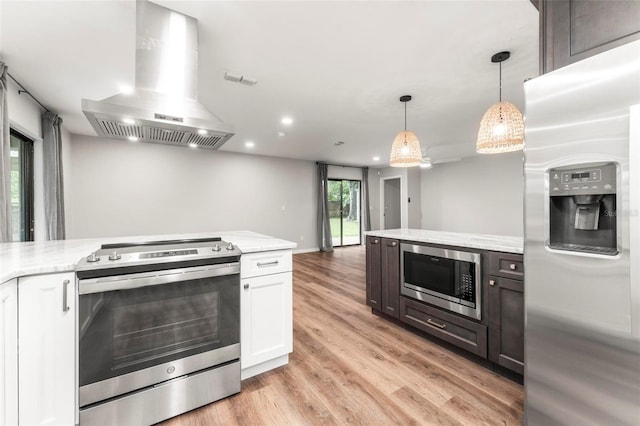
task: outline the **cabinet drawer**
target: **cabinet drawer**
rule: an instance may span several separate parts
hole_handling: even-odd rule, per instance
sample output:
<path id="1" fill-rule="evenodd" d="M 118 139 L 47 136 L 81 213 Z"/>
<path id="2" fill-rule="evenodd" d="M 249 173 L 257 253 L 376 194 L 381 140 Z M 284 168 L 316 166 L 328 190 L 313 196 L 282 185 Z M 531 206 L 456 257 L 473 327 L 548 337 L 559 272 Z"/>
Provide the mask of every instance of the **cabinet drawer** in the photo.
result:
<path id="1" fill-rule="evenodd" d="M 441 339 L 482 357 L 487 359 L 487 327 L 481 324 L 473 322 L 441 310 L 401 296 L 400 307 L 400 319 L 404 322 Z"/>
<path id="2" fill-rule="evenodd" d="M 515 254 L 492 252 L 490 255 L 490 269 L 489 273 L 492 275 L 519 280 L 524 280 L 524 269 L 523 256 L 519 254 Z"/>
<path id="3" fill-rule="evenodd" d="M 240 273 L 242 278 L 273 274 L 292 271 L 292 250 L 279 250 L 277 251 L 270 251 L 264 252 L 243 254 L 241 257 Z"/>

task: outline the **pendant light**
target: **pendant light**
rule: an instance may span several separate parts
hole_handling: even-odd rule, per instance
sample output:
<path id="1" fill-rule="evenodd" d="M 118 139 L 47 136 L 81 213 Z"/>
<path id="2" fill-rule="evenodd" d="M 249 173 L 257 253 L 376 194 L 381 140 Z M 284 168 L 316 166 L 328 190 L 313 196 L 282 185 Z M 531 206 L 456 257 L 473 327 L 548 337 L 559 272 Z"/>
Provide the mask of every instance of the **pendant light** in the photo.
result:
<path id="1" fill-rule="evenodd" d="M 485 113 L 481 121 L 476 147 L 477 152 L 483 154 L 491 154 L 522 150 L 524 145 L 524 124 L 522 115 L 515 105 L 511 103 L 502 101 L 501 94 L 502 85 L 501 80 L 501 64 L 510 57 L 510 52 L 505 51 L 494 54 L 491 58 L 491 62 L 495 63 L 499 63 L 500 68 L 499 81 L 499 102 L 491 106 Z"/>
<path id="2" fill-rule="evenodd" d="M 390 157 L 390 166 L 395 167 L 410 167 L 419 166 L 422 162 L 422 153 L 419 141 L 415 133 L 406 130 L 406 108 L 407 102 L 411 101 L 412 97 L 409 95 L 403 95 L 399 100 L 405 104 L 405 124 L 404 131 L 399 132 L 395 138 L 392 145 Z"/>

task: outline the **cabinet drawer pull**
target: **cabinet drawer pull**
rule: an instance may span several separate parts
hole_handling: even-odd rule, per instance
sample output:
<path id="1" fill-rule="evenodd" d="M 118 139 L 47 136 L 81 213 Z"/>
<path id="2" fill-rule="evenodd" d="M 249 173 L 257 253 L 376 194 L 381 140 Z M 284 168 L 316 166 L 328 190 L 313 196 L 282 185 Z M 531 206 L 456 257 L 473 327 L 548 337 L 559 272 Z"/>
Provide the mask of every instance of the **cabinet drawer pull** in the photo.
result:
<path id="1" fill-rule="evenodd" d="M 274 266 L 279 264 L 279 261 L 277 260 L 273 261 L 267 262 L 258 262 L 257 265 L 259 267 L 270 266 Z"/>
<path id="2" fill-rule="evenodd" d="M 490 286 L 494 286 L 495 284 L 495 280 L 489 280 L 489 284 Z"/>
<path id="3" fill-rule="evenodd" d="M 446 324 L 440 324 L 436 322 L 429 318 L 428 320 L 427 318 L 427 323 L 430 325 L 434 326 L 441 329 L 445 329 L 446 328 Z"/>
<path id="4" fill-rule="evenodd" d="M 63 294 L 62 311 L 65 312 L 69 311 L 70 307 L 68 305 L 68 286 L 70 282 L 69 280 L 64 280 L 63 283 Z"/>
<path id="5" fill-rule="evenodd" d="M 512 270 L 516 270 L 516 264 L 513 264 L 513 263 L 509 265 L 509 268 Z"/>
<path id="6" fill-rule="evenodd" d="M 245 290 L 249 289 L 249 284 L 247 283 L 245 283 L 243 287 Z"/>
<path id="7" fill-rule="evenodd" d="M 392 243 L 391 241 L 391 246 L 393 247 L 397 246 L 397 242 L 393 241 Z"/>
<path id="8" fill-rule="evenodd" d="M 379 240 L 377 239 L 375 239 L 371 242 L 374 244 L 378 244 L 379 242 Z"/>

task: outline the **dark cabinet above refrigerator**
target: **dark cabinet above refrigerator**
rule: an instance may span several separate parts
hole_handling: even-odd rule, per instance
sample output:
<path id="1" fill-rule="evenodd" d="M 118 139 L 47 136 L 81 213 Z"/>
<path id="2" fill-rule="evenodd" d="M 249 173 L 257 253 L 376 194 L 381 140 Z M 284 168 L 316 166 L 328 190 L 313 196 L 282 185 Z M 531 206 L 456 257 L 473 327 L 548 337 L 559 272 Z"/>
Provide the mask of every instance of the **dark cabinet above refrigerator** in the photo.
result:
<path id="1" fill-rule="evenodd" d="M 640 39 L 640 2 L 635 0 L 599 1 L 571 0 L 540 0 L 539 4 L 540 18 L 540 33 L 541 73 L 546 73 L 618 46 Z"/>

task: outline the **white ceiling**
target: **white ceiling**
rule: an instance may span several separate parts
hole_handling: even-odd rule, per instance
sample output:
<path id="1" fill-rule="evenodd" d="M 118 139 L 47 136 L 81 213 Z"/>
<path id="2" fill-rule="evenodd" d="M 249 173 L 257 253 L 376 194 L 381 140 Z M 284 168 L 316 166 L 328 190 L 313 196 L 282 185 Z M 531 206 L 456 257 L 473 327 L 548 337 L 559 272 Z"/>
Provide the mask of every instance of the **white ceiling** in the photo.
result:
<path id="1" fill-rule="evenodd" d="M 163 1 L 155 2 L 199 19 L 199 101 L 234 128 L 236 133 L 221 150 L 355 165 L 386 166 L 392 139 L 404 126 L 404 108 L 397 98 L 408 93 L 413 99 L 407 106 L 407 127 L 417 134 L 426 153 L 435 159 L 473 155 L 479 122 L 484 112 L 498 98 L 498 65 L 490 62 L 491 55 L 501 50 L 511 50 L 511 58 L 503 64 L 503 97 L 523 110 L 523 80 L 538 76 L 538 12 L 529 0 L 459 1 Z M 70 133 L 96 135 L 79 108 L 82 98 L 100 100 L 120 92 L 121 85 L 134 85 L 135 59 L 135 2 L 129 1 L 0 1 L 0 59 L 7 63 L 10 72 L 43 103 L 60 114 Z M 258 79 L 258 85 L 251 87 L 223 80 L 225 71 Z M 293 116 L 294 124 L 287 127 L 279 122 L 283 115 Z M 254 149 L 244 147 L 247 140 L 255 141 Z"/>

